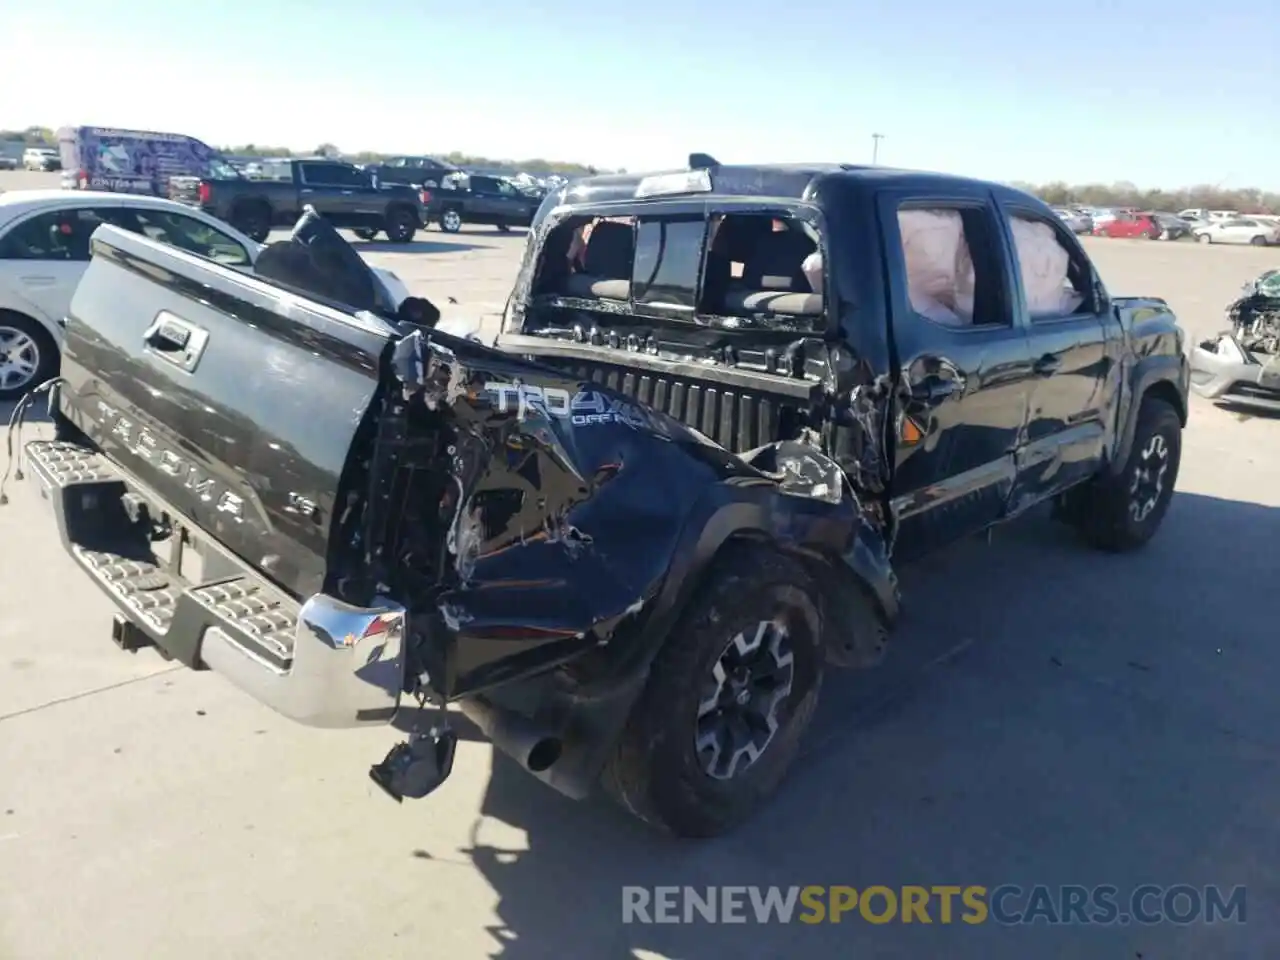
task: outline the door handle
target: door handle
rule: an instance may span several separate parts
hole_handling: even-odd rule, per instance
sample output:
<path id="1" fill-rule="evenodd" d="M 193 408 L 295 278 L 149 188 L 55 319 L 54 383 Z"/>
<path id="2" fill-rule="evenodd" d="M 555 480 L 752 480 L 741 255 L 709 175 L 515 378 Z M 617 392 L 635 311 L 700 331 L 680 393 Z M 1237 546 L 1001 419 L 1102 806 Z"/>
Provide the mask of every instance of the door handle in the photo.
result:
<path id="1" fill-rule="evenodd" d="M 149 346 L 157 350 L 168 351 L 184 350 L 191 340 L 191 330 L 173 320 L 160 319 L 147 330 L 143 341 Z"/>
<path id="2" fill-rule="evenodd" d="M 1045 354 L 1038 359 L 1033 365 L 1033 372 L 1037 375 L 1045 376 L 1050 375 L 1058 371 L 1062 362 L 1060 357 L 1054 354 Z"/>
<path id="3" fill-rule="evenodd" d="M 166 311 L 162 311 L 143 335 L 144 349 L 153 355 L 174 364 L 187 372 L 192 372 L 199 360 L 208 341 L 208 332 Z"/>
<path id="4" fill-rule="evenodd" d="M 960 383 L 952 379 L 944 379 L 934 376 L 928 376 L 911 384 L 910 395 L 912 400 L 919 403 L 932 406 L 940 403 L 957 393 L 960 388 Z"/>

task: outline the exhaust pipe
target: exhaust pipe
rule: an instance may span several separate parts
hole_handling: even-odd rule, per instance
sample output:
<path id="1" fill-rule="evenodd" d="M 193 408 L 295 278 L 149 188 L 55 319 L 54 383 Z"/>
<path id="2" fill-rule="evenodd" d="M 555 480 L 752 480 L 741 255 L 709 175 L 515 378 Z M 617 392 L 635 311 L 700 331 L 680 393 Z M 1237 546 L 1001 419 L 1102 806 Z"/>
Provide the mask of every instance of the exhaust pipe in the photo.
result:
<path id="1" fill-rule="evenodd" d="M 544 773 L 560 759 L 563 750 L 563 741 L 541 725 L 523 716 L 475 698 L 466 698 L 458 704 L 459 710 L 482 731 L 495 747 L 514 759 L 532 773 Z"/>

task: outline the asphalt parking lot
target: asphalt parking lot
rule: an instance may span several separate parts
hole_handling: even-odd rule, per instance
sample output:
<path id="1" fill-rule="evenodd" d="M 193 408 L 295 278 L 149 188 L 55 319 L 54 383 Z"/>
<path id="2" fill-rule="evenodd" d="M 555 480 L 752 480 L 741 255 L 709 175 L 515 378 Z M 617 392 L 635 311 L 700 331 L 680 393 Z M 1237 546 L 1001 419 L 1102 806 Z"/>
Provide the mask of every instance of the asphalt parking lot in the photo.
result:
<path id="1" fill-rule="evenodd" d="M 176 669 L 148 651 L 124 655 L 108 641 L 112 606 L 65 557 L 36 496 L 19 483 L 0 512 L 0 960 L 203 958 L 621 958 L 944 957 L 953 958 L 1256 958 L 1280 955 L 1280 825 L 1280 665 L 1271 595 L 1280 530 L 1280 422 L 1235 416 L 1194 400 L 1177 496 L 1158 539 L 1135 556 L 1093 554 L 1038 515 L 902 571 L 907 614 L 888 663 L 874 672 L 830 676 L 805 756 L 776 802 L 738 835 L 703 845 L 663 841 L 602 802 L 571 804 L 475 742 L 462 744 L 453 778 L 431 799 L 396 807 L 364 775 L 394 741 L 387 731 L 323 732 L 292 726 L 213 675 Z M 1123 891 L 1141 884 L 1248 887 L 1244 924 L 998 925 L 868 923 L 855 915 L 824 926 L 623 925 L 623 885 L 1114 885 Z M 1280 251 L 1132 241 L 1086 241 L 1113 292 L 1166 296 L 1194 338 L 1218 329 L 1222 309 L 1244 281 L 1280 261 Z M 517 266 L 524 238 L 477 227 L 449 237 L 431 229 L 411 248 L 359 244 L 367 256 L 452 311 L 488 313 L 502 304 Z"/>

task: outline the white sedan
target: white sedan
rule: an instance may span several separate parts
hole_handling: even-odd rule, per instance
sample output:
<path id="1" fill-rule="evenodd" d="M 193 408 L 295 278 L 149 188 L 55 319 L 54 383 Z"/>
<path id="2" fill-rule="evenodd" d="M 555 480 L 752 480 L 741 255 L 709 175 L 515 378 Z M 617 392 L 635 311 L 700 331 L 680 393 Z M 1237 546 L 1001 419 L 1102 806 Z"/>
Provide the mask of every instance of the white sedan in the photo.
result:
<path id="1" fill-rule="evenodd" d="M 1237 218 L 1217 221 L 1196 226 L 1193 230 L 1193 234 L 1200 243 L 1248 244 L 1258 246 L 1263 246 L 1280 243 L 1280 226 L 1261 220 L 1246 218 Z"/>
<path id="2" fill-rule="evenodd" d="M 98 225 L 107 222 L 238 269 L 250 270 L 263 247 L 220 220 L 185 205 L 155 197 L 89 191 L 35 190 L 0 194 L 0 401 L 14 400 L 58 372 L 62 337 L 61 320 L 67 315 L 73 293 L 90 260 L 90 237 Z M 391 272 L 374 269 L 397 303 L 409 295 L 402 282 Z"/>

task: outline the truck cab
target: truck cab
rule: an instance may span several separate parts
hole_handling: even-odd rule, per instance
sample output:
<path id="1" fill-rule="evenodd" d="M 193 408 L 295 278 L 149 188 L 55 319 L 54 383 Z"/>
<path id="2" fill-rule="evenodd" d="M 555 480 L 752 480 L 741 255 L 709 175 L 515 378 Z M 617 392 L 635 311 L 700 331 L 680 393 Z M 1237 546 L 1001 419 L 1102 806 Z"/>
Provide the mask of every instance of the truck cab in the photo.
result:
<path id="1" fill-rule="evenodd" d="M 1043 500 L 1060 500 L 1125 462 L 1133 417 L 1146 390 L 1156 390 L 1180 421 L 1185 418 L 1186 372 L 1181 333 L 1164 301 L 1112 298 L 1080 243 L 1048 206 L 1012 188 L 956 177 L 844 165 L 734 167 L 711 164 L 656 176 L 617 175 L 577 181 L 543 202 L 499 339 L 500 347 L 616 387 L 694 427 L 734 452 L 804 436 L 837 462 L 856 491 L 879 510 L 877 523 L 896 558 L 910 558 L 1004 520 Z M 1152 347 L 1134 358 L 1135 336 Z"/>

